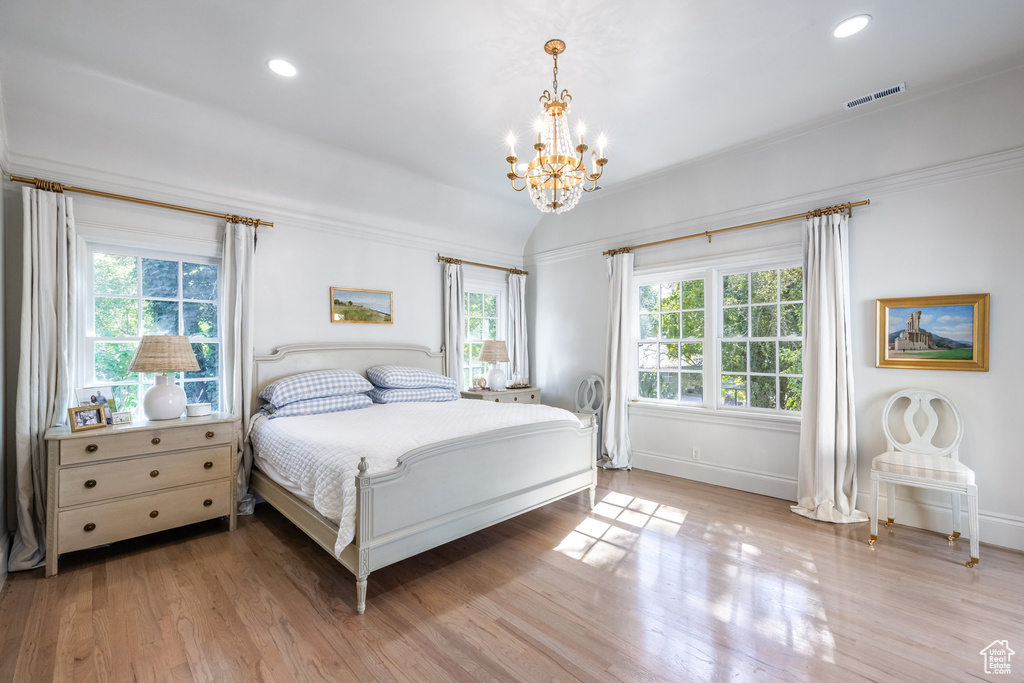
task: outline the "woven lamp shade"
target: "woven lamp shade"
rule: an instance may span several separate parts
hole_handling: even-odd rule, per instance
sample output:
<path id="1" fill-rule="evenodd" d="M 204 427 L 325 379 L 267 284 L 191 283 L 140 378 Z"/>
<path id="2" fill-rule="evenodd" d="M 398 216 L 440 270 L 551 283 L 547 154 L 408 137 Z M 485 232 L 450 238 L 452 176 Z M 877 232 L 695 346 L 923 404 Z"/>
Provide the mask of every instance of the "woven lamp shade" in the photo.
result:
<path id="1" fill-rule="evenodd" d="M 162 336 L 154 335 L 143 337 L 129 368 L 129 372 L 161 373 L 168 372 L 199 371 L 200 368 L 187 336 Z"/>
<path id="2" fill-rule="evenodd" d="M 479 360 L 485 362 L 509 362 L 509 358 L 505 341 L 499 340 L 488 340 L 484 342 L 479 355 Z"/>

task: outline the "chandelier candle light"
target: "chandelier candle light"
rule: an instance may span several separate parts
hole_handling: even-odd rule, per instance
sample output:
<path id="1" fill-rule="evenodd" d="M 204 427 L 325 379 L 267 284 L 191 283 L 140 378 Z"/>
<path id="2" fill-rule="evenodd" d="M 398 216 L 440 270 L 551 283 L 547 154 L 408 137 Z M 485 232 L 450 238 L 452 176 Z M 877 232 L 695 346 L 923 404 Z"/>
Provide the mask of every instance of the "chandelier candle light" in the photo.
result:
<path id="1" fill-rule="evenodd" d="M 544 50 L 554 58 L 552 91 L 545 90 L 539 99 L 543 114 L 536 124 L 537 141 L 534 147 L 536 154 L 521 176 L 515 167 L 519 160 L 515 153 L 515 136 L 510 133 L 508 137 L 509 155 L 505 160 L 512 166 L 507 176 L 516 192 L 528 189 L 533 203 L 542 212 L 562 213 L 575 207 L 583 193 L 598 189 L 597 183 L 608 160 L 604 154 L 605 140 L 602 135 L 598 141 L 598 151 L 591 151 L 591 173 L 587 171 L 583 154 L 589 149 L 583 139 L 585 130 L 582 122 L 577 126 L 578 144 L 574 147 L 568 124 L 569 108 L 572 98 L 567 90 L 558 91 L 558 55 L 567 49 L 563 40 L 553 39 L 545 43 Z M 516 180 L 526 179 L 522 187 L 516 187 Z M 593 187 L 585 187 L 586 180 L 593 182 Z"/>

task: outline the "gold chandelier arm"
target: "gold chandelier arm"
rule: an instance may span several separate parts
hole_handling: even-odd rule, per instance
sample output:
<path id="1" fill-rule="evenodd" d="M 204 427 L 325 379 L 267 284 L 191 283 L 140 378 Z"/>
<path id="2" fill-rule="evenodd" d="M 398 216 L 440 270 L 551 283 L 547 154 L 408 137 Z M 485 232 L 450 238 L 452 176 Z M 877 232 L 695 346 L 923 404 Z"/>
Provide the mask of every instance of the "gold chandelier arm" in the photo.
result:
<path id="1" fill-rule="evenodd" d="M 517 176 L 513 173 L 509 173 L 508 176 L 511 182 L 511 186 L 516 192 L 520 192 L 525 190 L 529 183 L 525 180 L 522 187 L 516 187 L 515 182 L 516 179 L 525 179 L 527 176 Z"/>

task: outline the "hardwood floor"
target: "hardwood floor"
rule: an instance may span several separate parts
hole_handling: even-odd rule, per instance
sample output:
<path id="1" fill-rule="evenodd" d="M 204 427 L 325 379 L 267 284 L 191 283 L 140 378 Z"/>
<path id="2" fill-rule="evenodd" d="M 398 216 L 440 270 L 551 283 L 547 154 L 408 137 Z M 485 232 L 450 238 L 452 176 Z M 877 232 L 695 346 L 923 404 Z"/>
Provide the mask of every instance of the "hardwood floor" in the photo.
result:
<path id="1" fill-rule="evenodd" d="M 950 547 L 941 535 L 898 526 L 869 549 L 867 524 L 833 525 L 812 522 L 790 512 L 788 502 L 639 471 L 601 473 L 597 509 L 590 513 L 583 493 L 371 574 L 366 615 L 355 616 L 355 578 L 269 506 L 262 505 L 231 534 L 219 520 L 62 557 L 60 575 L 44 580 L 42 569 L 10 574 L 0 599 L 0 681 L 691 681 L 924 681 L 985 679 L 981 650 L 997 638 L 1024 653 L 1024 554 L 982 545 L 980 567 L 967 569 L 967 540 Z M 1015 681 L 1024 673 L 1023 653 L 1012 665 Z"/>

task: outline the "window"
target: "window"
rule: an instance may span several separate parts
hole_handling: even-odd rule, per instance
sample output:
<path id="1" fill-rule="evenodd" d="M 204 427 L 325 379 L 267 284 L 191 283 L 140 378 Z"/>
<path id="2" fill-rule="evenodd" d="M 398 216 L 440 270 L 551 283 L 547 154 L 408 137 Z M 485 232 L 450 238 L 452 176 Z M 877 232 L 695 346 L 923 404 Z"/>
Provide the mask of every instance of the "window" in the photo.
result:
<path id="1" fill-rule="evenodd" d="M 802 267 L 793 267 L 727 274 L 721 277 L 722 298 L 720 351 L 721 367 L 721 404 L 756 408 L 799 412 L 801 408 L 803 295 Z"/>
<path id="2" fill-rule="evenodd" d="M 636 392 L 638 399 L 711 408 L 796 412 L 801 410 L 803 294 L 802 267 L 786 265 L 753 269 L 709 269 L 636 278 L 638 322 Z"/>
<path id="3" fill-rule="evenodd" d="M 488 364 L 478 360 L 484 340 L 496 340 L 504 338 L 504 293 L 500 288 L 472 287 L 467 286 L 464 292 L 464 335 L 463 358 L 463 379 L 465 388 L 472 388 L 472 380 L 484 377 L 489 369 Z"/>
<path id="4" fill-rule="evenodd" d="M 705 284 L 703 279 L 666 282 L 641 286 L 639 291 L 640 337 L 638 360 L 638 395 L 642 397 L 703 404 L 703 372 L 705 321 Z"/>
<path id="5" fill-rule="evenodd" d="M 91 254 L 91 283 L 88 303 L 84 374 L 87 385 L 112 385 L 117 409 L 138 414 L 142 395 L 155 382 L 153 373 L 130 373 L 128 369 L 142 335 L 185 335 L 190 338 L 200 369 L 194 372 L 177 373 L 176 381 L 184 388 L 188 402 L 211 402 L 218 411 L 221 356 L 219 308 L 219 265 L 214 260 L 188 257 L 153 257 L 96 248 Z"/>

